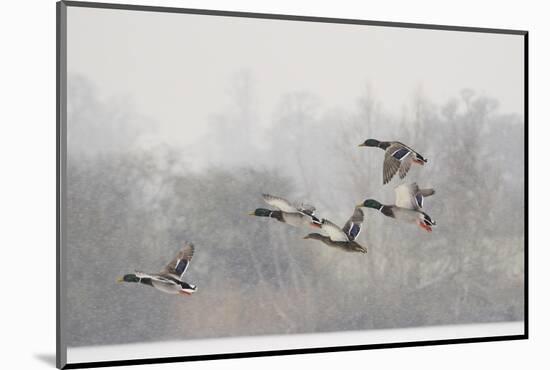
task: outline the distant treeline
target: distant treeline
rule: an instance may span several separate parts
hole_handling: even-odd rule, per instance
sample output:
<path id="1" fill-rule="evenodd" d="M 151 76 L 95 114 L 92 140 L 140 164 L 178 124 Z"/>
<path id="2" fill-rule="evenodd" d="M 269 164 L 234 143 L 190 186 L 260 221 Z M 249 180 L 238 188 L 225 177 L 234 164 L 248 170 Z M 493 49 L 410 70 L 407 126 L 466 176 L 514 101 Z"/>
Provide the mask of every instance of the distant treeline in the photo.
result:
<path id="1" fill-rule="evenodd" d="M 228 139 L 229 123 L 244 122 L 240 129 L 254 126 L 250 114 L 217 117 L 218 130 L 211 136 L 213 151 L 207 153 L 217 165 L 190 170 L 194 157 L 183 150 L 163 147 L 69 155 L 67 183 L 68 193 L 68 345 L 73 346 L 175 339 L 393 328 L 432 325 L 523 320 L 524 179 L 522 117 L 498 114 L 494 101 L 465 90 L 460 97 L 440 107 L 418 98 L 408 119 L 396 120 L 383 113 L 368 93 L 353 114 L 326 113 L 316 106 L 307 104 L 307 95 L 288 96 L 272 125 L 255 134 L 261 143 L 261 154 L 252 142 L 239 163 L 224 161 L 221 152 L 230 158 L 234 142 Z M 426 210 L 439 224 L 432 234 L 381 216 L 373 210 L 366 211 L 366 223 L 358 242 L 369 247 L 367 255 L 342 253 L 317 242 L 302 239 L 306 232 L 271 220 L 248 217 L 247 213 L 262 204 L 260 193 L 267 192 L 317 205 L 319 214 L 342 226 L 355 204 L 369 196 L 388 204 L 394 202 L 393 189 L 400 181 L 382 187 L 382 152 L 357 148 L 358 144 L 368 137 L 399 140 L 411 144 L 430 160 L 425 167 L 412 170 L 406 180 L 436 188 L 436 195 L 426 200 Z M 184 239 L 194 242 L 197 251 L 185 278 L 199 287 L 192 297 L 168 296 L 142 286 L 116 284 L 116 277 L 136 269 L 156 272 L 173 257 Z M 72 122 L 79 131 L 79 116 L 75 114 Z"/>

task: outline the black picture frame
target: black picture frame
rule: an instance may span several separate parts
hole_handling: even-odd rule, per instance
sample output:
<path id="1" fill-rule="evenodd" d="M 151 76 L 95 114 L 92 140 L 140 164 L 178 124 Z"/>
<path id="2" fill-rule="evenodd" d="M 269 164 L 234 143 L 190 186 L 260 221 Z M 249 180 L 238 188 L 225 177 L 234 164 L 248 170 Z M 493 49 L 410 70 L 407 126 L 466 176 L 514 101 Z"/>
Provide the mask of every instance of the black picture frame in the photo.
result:
<path id="1" fill-rule="evenodd" d="M 137 5 L 71 1 L 59 1 L 56 5 L 56 38 L 57 44 L 56 57 L 56 120 L 57 124 L 56 157 L 56 172 L 57 176 L 56 193 L 56 304 L 56 367 L 62 369 L 85 368 L 194 361 L 305 354 L 390 348 L 409 347 L 519 340 L 529 339 L 529 280 L 528 258 L 529 254 L 528 191 L 528 121 L 529 93 L 528 78 L 528 31 L 524 30 L 486 28 L 366 20 L 333 18 L 292 15 L 243 12 Z M 524 193 L 525 208 L 524 221 L 525 226 L 524 265 L 524 334 L 514 335 L 431 340 L 407 342 L 312 348 L 296 348 L 281 350 L 214 354 L 204 355 L 91 362 L 67 363 L 64 341 L 63 318 L 65 311 L 63 300 L 66 294 L 64 281 L 66 277 L 64 248 L 66 235 L 66 171 L 67 143 L 66 128 L 67 72 L 66 68 L 67 24 L 67 7 L 77 7 L 202 15 L 265 19 L 304 22 L 315 22 L 435 30 L 520 35 L 524 40 L 524 177 L 525 184 Z"/>

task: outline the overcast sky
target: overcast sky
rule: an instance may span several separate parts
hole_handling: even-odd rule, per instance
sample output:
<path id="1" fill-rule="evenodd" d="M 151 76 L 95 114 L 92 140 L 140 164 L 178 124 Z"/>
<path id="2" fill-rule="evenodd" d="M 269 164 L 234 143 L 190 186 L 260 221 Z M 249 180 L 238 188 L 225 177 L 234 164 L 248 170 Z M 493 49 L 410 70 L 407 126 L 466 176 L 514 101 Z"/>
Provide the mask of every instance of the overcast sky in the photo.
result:
<path id="1" fill-rule="evenodd" d="M 249 70 L 254 80 L 259 124 L 269 121 L 283 93 L 308 90 L 318 96 L 324 109 L 354 109 L 368 82 L 386 112 L 399 116 L 419 86 L 427 97 L 437 103 L 444 102 L 466 87 L 498 99 L 500 112 L 523 112 L 523 36 L 397 28 L 194 15 L 68 7 L 68 73 L 83 75 L 95 85 L 103 99 L 124 95 L 133 101 L 139 112 L 156 122 L 161 135 L 167 138 L 186 132 L 191 140 L 190 130 L 201 135 L 210 116 L 225 111 L 231 102 L 228 92 L 235 75 L 242 70 Z"/>

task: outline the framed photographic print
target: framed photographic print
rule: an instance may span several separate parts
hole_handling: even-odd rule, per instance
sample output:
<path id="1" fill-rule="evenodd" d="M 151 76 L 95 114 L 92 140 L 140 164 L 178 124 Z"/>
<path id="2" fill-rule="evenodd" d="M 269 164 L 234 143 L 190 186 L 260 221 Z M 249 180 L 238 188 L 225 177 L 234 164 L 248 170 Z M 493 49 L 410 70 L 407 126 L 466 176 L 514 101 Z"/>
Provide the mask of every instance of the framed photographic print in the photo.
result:
<path id="1" fill-rule="evenodd" d="M 57 366 L 68 368 L 166 362 L 519 339 L 528 338 L 527 297 L 527 31 L 251 13 L 64 1 L 57 3 L 58 208 L 57 213 Z"/>

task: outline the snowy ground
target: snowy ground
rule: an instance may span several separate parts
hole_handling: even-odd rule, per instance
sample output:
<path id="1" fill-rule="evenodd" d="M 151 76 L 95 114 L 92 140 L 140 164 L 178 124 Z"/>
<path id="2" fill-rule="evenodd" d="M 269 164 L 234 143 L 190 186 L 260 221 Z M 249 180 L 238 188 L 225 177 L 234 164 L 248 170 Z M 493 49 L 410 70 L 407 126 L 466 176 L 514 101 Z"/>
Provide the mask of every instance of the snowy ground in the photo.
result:
<path id="1" fill-rule="evenodd" d="M 312 348 L 387 343 L 393 343 L 429 340 L 516 335 L 523 334 L 524 326 L 523 322 L 499 323 L 467 325 L 439 326 L 401 329 L 360 331 L 361 332 L 339 332 L 335 333 L 248 337 L 199 340 L 160 342 L 102 346 L 74 347 L 67 349 L 67 358 L 69 363 L 138 359 L 184 356 L 276 350 Z"/>

